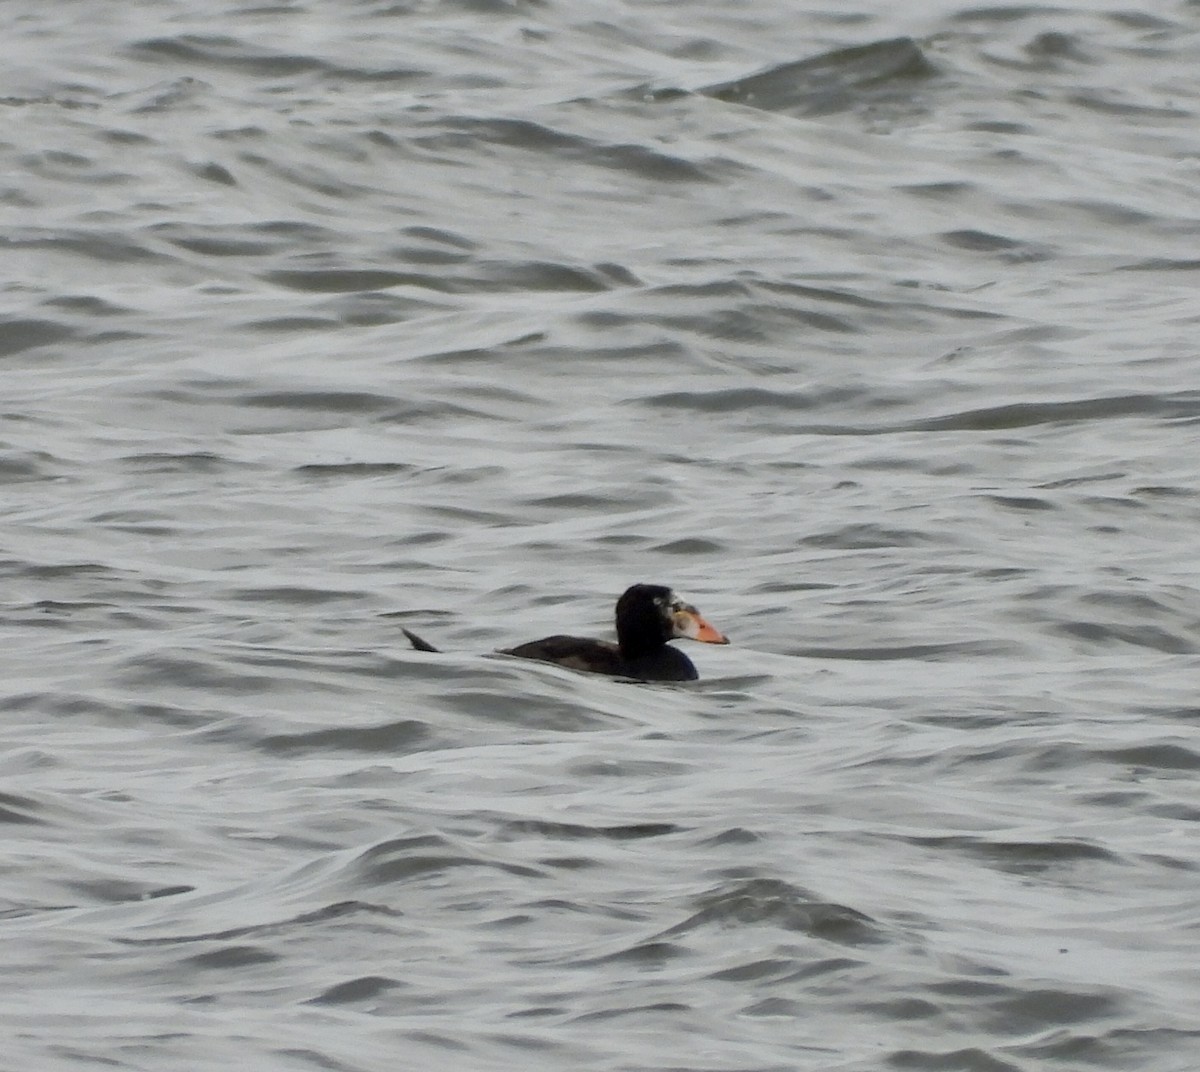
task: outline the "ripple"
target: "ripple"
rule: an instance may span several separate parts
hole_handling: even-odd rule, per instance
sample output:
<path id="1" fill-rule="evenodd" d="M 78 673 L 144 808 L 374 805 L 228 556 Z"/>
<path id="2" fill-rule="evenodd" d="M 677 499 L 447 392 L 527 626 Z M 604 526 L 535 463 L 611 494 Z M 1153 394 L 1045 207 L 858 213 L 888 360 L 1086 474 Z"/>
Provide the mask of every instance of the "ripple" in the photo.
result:
<path id="1" fill-rule="evenodd" d="M 1057 868 L 1064 869 L 1081 862 L 1123 863 L 1120 857 L 1096 844 L 1084 840 L 1060 838 L 1043 841 L 1007 841 L 957 836 L 909 839 L 912 843 L 941 851 L 947 849 L 980 857 L 998 869 L 1020 874 L 1040 874 Z"/>
<path id="2" fill-rule="evenodd" d="M 933 75 L 935 69 L 912 38 L 897 38 L 833 51 L 818 56 L 773 67 L 753 75 L 706 87 L 699 92 L 723 101 L 800 115 L 823 115 L 847 109 Z"/>
<path id="3" fill-rule="evenodd" d="M 685 921 L 669 929 L 665 934 L 672 936 L 682 935 L 713 923 L 750 925 L 763 924 L 801 932 L 841 944 L 869 943 L 882 940 L 877 925 L 868 916 L 849 907 L 817 899 L 784 881 L 772 879 L 753 879 L 715 888 L 695 899 L 697 910 Z"/>
<path id="4" fill-rule="evenodd" d="M 679 832 L 679 828 L 674 824 L 652 822 L 604 827 L 599 828 L 561 822 L 530 820 L 515 820 L 504 823 L 504 828 L 514 834 L 524 834 L 531 833 L 551 838 L 568 840 L 597 838 L 624 841 L 658 837 Z"/>
<path id="5" fill-rule="evenodd" d="M 187 963 L 199 969 L 221 971 L 277 962 L 281 957 L 262 947 L 238 944 L 228 946 L 187 958 Z"/>
<path id="6" fill-rule="evenodd" d="M 39 814 L 44 810 L 40 804 L 31 798 L 8 793 L 0 793 L 0 823 L 11 824 L 41 824 L 47 821 Z"/>
<path id="7" fill-rule="evenodd" d="M 164 58 L 174 61 L 190 61 L 214 69 L 244 69 L 261 76 L 274 77 L 300 74 L 324 69 L 326 64 L 312 57 L 284 54 L 257 47 L 230 36 L 211 34 L 181 34 L 171 37 L 152 38 L 130 45 L 130 51 L 150 59 Z"/>
<path id="8" fill-rule="evenodd" d="M 420 835 L 412 837 L 390 839 L 372 846 L 357 857 L 352 865 L 356 883 L 367 887 L 380 886 L 386 887 L 396 883 L 418 881 L 443 875 L 450 869 L 465 867 L 483 867 L 518 876 L 536 877 L 542 873 L 539 869 L 487 859 L 468 853 L 445 838 L 437 835 Z"/>
<path id="9" fill-rule="evenodd" d="M 278 734 L 262 737 L 257 746 L 267 753 L 289 755 L 309 753 L 326 754 L 331 751 L 348 751 L 398 756 L 432 746 L 433 735 L 429 725 L 418 720 L 401 720 L 373 726 L 343 726 L 300 733 Z"/>
<path id="10" fill-rule="evenodd" d="M 376 999 L 391 991 L 406 986 L 402 981 L 388 977 L 376 976 L 361 976 L 331 986 L 321 994 L 311 999 L 309 1004 L 338 1006 Z"/>
<path id="11" fill-rule="evenodd" d="M 76 334 L 72 328 L 64 324 L 46 320 L 18 319 L 7 318 L 0 321 L 0 356 L 8 356 L 59 342 Z"/>

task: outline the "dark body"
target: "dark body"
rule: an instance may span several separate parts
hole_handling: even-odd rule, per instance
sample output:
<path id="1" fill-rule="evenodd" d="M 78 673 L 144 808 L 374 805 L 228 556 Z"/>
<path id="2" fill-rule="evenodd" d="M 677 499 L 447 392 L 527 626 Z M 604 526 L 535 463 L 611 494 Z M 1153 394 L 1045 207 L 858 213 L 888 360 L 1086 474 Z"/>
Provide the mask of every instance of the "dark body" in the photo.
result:
<path id="1" fill-rule="evenodd" d="M 551 663 L 572 669 L 643 681 L 679 682 L 697 680 L 698 674 L 695 666 L 686 654 L 671 646 L 664 644 L 648 652 L 625 656 L 618 645 L 593 639 L 562 635 L 556 635 L 499 651 L 504 654 Z"/>
<path id="2" fill-rule="evenodd" d="M 501 650 L 500 654 L 555 664 L 571 669 L 646 682 L 679 682 L 697 680 L 698 672 L 689 658 L 668 643 L 673 639 L 686 638 L 714 644 L 727 644 L 727 639 L 706 621 L 692 605 L 682 602 L 667 586 L 638 584 L 626 590 L 617 602 L 615 612 L 617 643 L 566 635 L 556 635 Z M 415 634 L 404 628 L 404 633 L 416 650 L 431 652 L 439 650 Z"/>

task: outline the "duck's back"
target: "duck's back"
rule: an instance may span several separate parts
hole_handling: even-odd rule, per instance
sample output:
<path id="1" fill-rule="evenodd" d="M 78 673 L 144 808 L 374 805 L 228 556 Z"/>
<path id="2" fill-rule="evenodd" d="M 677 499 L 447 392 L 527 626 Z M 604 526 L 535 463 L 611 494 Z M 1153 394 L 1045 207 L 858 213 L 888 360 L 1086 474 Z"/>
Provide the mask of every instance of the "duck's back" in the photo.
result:
<path id="1" fill-rule="evenodd" d="M 688 657 L 668 644 L 649 654 L 630 659 L 623 658 L 617 645 L 599 640 L 563 635 L 556 635 L 503 650 L 499 653 L 560 665 L 570 669 L 638 680 L 671 682 L 695 680 L 699 675 Z"/>
<path id="2" fill-rule="evenodd" d="M 620 675 L 624 664 L 617 645 L 597 640 L 565 635 L 557 635 L 525 643 L 509 649 L 502 649 L 500 653 L 533 660 L 548 662 L 577 670 L 614 675 Z"/>

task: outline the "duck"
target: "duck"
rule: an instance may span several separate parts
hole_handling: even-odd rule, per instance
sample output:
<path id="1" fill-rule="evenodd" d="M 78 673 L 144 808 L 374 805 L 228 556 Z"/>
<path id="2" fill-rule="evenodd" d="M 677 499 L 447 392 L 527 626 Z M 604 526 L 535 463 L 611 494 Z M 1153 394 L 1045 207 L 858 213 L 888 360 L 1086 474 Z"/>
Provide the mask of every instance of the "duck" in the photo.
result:
<path id="1" fill-rule="evenodd" d="M 695 666 L 686 654 L 668 643 L 674 639 L 683 638 L 711 644 L 729 644 L 728 638 L 708 622 L 693 605 L 683 600 L 669 586 L 641 583 L 630 586 L 617 600 L 615 610 L 617 643 L 567 635 L 555 635 L 499 650 L 498 654 L 558 665 L 575 670 L 644 682 L 680 682 L 697 680 L 699 676 Z M 416 634 L 402 627 L 404 634 L 417 651 L 434 652 L 440 651 Z"/>

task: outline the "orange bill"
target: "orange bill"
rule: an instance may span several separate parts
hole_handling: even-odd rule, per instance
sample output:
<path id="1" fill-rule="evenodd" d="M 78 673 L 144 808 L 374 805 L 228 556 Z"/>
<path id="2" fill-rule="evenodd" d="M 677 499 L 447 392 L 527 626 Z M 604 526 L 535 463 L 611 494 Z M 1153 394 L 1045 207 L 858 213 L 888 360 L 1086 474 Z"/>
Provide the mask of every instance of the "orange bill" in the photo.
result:
<path id="1" fill-rule="evenodd" d="M 718 644 L 729 644 L 728 638 L 723 635 L 693 608 L 688 608 L 677 611 L 674 616 L 676 635 L 707 643 Z"/>

